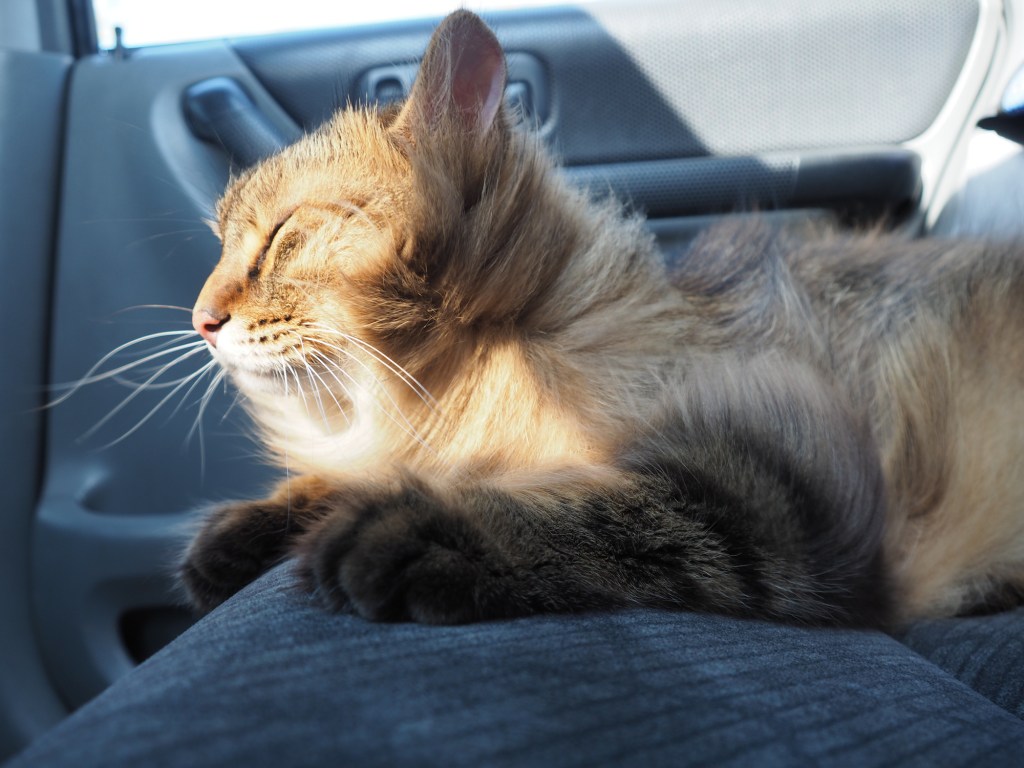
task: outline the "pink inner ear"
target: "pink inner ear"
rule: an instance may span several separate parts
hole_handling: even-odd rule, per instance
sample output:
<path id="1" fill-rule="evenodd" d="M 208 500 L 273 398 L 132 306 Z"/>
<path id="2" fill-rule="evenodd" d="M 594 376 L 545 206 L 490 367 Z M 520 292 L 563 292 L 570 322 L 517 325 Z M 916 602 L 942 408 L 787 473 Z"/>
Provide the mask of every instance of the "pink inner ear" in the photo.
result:
<path id="1" fill-rule="evenodd" d="M 451 40 L 453 65 L 452 80 L 452 98 L 455 105 L 471 123 L 473 128 L 482 132 L 490 128 L 500 108 L 506 76 L 504 56 L 497 42 L 486 28 L 475 29 L 471 28 L 466 35 L 454 34 Z"/>
<path id="2" fill-rule="evenodd" d="M 450 14 L 436 30 L 425 53 L 413 90 L 397 125 L 411 130 L 413 135 L 421 131 L 429 135 L 444 117 L 461 122 L 471 133 L 482 134 L 491 128 L 500 109 L 506 80 L 506 65 L 503 51 L 495 36 L 479 17 L 469 11 L 461 10 Z"/>

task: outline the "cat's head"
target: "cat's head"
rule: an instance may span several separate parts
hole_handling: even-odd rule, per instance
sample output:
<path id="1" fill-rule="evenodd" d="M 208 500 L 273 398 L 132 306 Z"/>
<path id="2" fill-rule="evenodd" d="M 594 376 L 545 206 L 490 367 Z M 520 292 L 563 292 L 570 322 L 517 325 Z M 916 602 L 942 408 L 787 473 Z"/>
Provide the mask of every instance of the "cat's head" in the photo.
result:
<path id="1" fill-rule="evenodd" d="M 298 387 L 322 389 L 321 400 L 344 405 L 367 374 L 399 381 L 441 375 L 454 350 L 479 327 L 514 323 L 546 282 L 557 253 L 539 257 L 524 235 L 524 221 L 539 229 L 534 240 L 544 241 L 559 224 L 552 218 L 547 163 L 529 140 L 510 128 L 502 102 L 506 76 L 505 56 L 494 35 L 477 16 L 465 11 L 448 16 L 431 39 L 410 97 L 402 107 L 342 110 L 320 129 L 232 182 L 216 209 L 223 254 L 195 304 L 193 323 L 244 393 L 294 393 Z"/>

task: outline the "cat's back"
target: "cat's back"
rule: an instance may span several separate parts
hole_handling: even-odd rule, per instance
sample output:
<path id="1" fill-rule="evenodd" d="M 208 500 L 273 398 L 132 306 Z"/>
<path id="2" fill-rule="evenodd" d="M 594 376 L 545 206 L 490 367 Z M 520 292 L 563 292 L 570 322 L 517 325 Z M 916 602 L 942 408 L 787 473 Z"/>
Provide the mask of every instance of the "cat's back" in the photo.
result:
<path id="1" fill-rule="evenodd" d="M 954 324 L 975 295 L 985 292 L 1017 292 L 1024 283 L 1024 243 L 988 243 L 932 238 L 914 239 L 880 230 L 852 231 L 810 221 L 799 224 L 779 224 L 765 216 L 742 216 L 729 219 L 704 231 L 686 251 L 669 262 L 671 280 L 698 317 L 711 327 L 727 332 L 734 343 L 783 343 L 811 335 L 827 346 L 844 345 L 851 334 L 866 339 L 899 332 L 907 322 L 929 314 Z"/>

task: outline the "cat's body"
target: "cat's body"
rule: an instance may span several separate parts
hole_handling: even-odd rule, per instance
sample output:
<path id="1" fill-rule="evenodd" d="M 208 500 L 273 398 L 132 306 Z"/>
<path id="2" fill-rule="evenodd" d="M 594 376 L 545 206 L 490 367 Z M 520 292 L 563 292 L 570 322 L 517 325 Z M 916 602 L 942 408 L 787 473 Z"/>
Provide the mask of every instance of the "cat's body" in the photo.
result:
<path id="1" fill-rule="evenodd" d="M 400 112 L 350 111 L 234 182 L 218 210 L 225 255 L 197 302 L 194 322 L 247 397 L 268 448 L 291 473 L 270 499 L 218 507 L 190 549 L 182 571 L 194 603 L 209 609 L 288 553 L 297 553 L 306 578 L 333 606 L 351 605 L 368 617 L 444 622 L 628 604 L 684 607 L 812 623 L 869 624 L 970 608 L 1024 577 L 1023 356 L 1015 342 L 1024 328 L 1024 262 L 1018 254 L 960 245 L 832 236 L 798 240 L 751 219 L 706 234 L 669 274 L 640 222 L 567 188 L 533 140 L 508 128 L 500 108 L 505 72 L 500 48 L 478 18 L 459 12 L 448 19 L 432 41 L 411 99 Z"/>

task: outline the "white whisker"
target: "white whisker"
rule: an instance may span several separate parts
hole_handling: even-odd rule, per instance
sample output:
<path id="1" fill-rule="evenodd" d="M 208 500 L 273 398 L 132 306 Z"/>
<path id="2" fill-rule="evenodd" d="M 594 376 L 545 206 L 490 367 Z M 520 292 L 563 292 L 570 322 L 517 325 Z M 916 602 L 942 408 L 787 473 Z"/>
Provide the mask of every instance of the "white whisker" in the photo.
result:
<path id="1" fill-rule="evenodd" d="M 217 386 L 226 376 L 226 370 L 220 369 L 210 382 L 200 401 L 197 416 L 188 436 L 189 438 L 197 432 L 201 433 L 202 428 L 201 421 L 203 413 L 216 391 Z"/>
<path id="2" fill-rule="evenodd" d="M 340 403 L 326 382 L 314 368 L 308 364 L 307 365 L 310 374 L 322 385 L 323 391 L 329 396 L 334 403 L 339 413 L 348 421 L 348 417 Z M 316 390 L 318 398 L 321 397 L 319 393 L 321 388 L 318 386 Z"/>
<path id="3" fill-rule="evenodd" d="M 102 446 L 101 450 L 107 449 L 121 442 L 133 434 L 152 418 L 168 400 L 172 397 L 192 379 L 199 379 L 209 370 L 210 364 L 207 364 L 186 378 L 167 394 L 141 419 L 131 428 L 116 439 Z M 87 435 L 96 430 L 103 422 L 95 426 Z M 135 394 L 142 390 L 137 390 Z"/>
<path id="4" fill-rule="evenodd" d="M 324 371 L 332 376 L 350 402 L 354 402 L 354 398 L 348 389 L 331 369 L 330 361 L 315 350 L 310 354 L 324 366 Z M 324 383 L 325 388 L 336 404 L 348 424 L 351 425 L 351 421 L 348 415 L 324 380 L 318 376 L 321 382 Z"/>
<path id="5" fill-rule="evenodd" d="M 301 335 L 293 331 L 287 333 L 298 336 L 301 349 L 302 361 L 305 368 L 310 377 L 309 380 L 313 391 L 312 393 L 316 401 L 319 410 L 327 433 L 331 433 L 331 428 L 326 413 L 320 393 L 320 389 L 313 380 L 314 377 L 320 380 L 321 384 L 325 383 L 316 376 L 306 357 L 305 345 Z"/>
<path id="6" fill-rule="evenodd" d="M 123 386 L 134 388 L 142 385 L 142 380 L 134 380 L 126 376 L 118 375 L 111 375 L 110 380 Z M 168 381 L 154 382 L 148 385 L 147 389 L 164 389 L 172 387 L 181 381 L 181 378 Z M 144 377 L 156 371 L 162 367 L 164 363 L 162 363 L 135 370 L 130 370 L 132 374 L 140 374 Z M 184 345 L 178 349 L 187 349 L 194 346 L 198 347 L 206 343 L 201 341 L 193 344 Z M 147 360 L 140 359 L 132 365 L 140 365 Z M 167 346 L 175 342 L 166 342 L 158 348 Z M 217 363 L 212 358 L 210 362 Z"/>
<path id="7" fill-rule="evenodd" d="M 140 359 L 101 374 L 96 373 L 102 366 L 114 356 L 135 345 L 152 339 L 170 336 L 184 336 L 197 335 L 194 330 L 187 331 L 166 331 L 149 335 L 124 343 L 105 355 L 87 371 L 83 377 L 74 382 L 63 384 L 52 385 L 51 389 L 71 388 L 55 400 L 49 403 L 47 407 L 51 407 L 61 404 L 73 395 L 83 386 L 106 380 L 132 369 L 151 360 L 183 350 L 200 348 L 205 342 L 200 340 L 152 353 Z"/>
<path id="8" fill-rule="evenodd" d="M 303 403 L 307 416 L 311 416 L 305 394 L 301 386 L 301 382 L 297 374 L 291 366 L 289 366 L 285 369 L 294 377 L 298 393 Z"/>
<path id="9" fill-rule="evenodd" d="M 210 382 L 205 393 L 201 399 L 195 421 L 186 438 L 188 441 L 194 434 L 198 433 L 198 439 L 200 450 L 200 466 L 201 478 L 205 478 L 205 443 L 202 424 L 202 418 L 206 408 L 213 395 L 216 391 L 217 386 L 226 375 L 225 369 L 220 369 Z"/>
<path id="10" fill-rule="evenodd" d="M 326 431 L 330 434 L 331 430 L 321 396 L 320 398 L 319 388 L 313 380 L 315 374 L 307 361 L 303 360 L 304 366 L 309 376 L 309 381 L 312 387 L 312 394 L 315 400 L 323 422 Z"/>
<path id="11" fill-rule="evenodd" d="M 188 376 L 163 382 L 155 382 L 148 385 L 146 390 L 158 390 L 172 388 Z M 130 388 L 134 388 L 139 386 L 143 383 L 142 380 L 135 380 L 125 377 L 117 376 L 110 380 L 122 386 Z M 150 367 L 139 373 L 148 374 L 154 372 L 158 368 Z M 214 359 L 209 362 L 216 364 Z"/>
<path id="12" fill-rule="evenodd" d="M 240 391 L 236 390 L 234 398 L 222 416 L 219 422 L 222 426 L 233 410 L 239 403 L 242 395 Z"/>
<path id="13" fill-rule="evenodd" d="M 172 418 L 180 411 L 202 379 L 202 377 L 197 378 L 185 393 L 179 403 L 172 412 L 168 418 Z M 216 360 L 209 360 L 199 371 L 205 373 L 217 365 Z M 186 377 L 181 380 L 185 381 L 190 377 Z"/>
<path id="14" fill-rule="evenodd" d="M 433 409 L 438 408 L 438 403 L 431 393 L 408 371 L 380 350 L 365 341 L 345 332 L 317 323 L 303 323 L 306 327 L 336 335 L 358 346 L 383 366 L 401 378 L 420 398 L 427 405 Z"/>
<path id="15" fill-rule="evenodd" d="M 377 379 L 372 370 L 362 361 L 350 351 L 327 342 L 321 339 L 310 339 L 322 345 L 335 350 L 347 356 L 359 365 L 367 372 L 396 411 L 403 419 L 410 429 L 416 431 L 415 427 L 406 415 L 385 386 Z M 386 410 L 381 407 L 382 411 Z"/>
<path id="16" fill-rule="evenodd" d="M 174 305 L 158 304 L 145 304 L 141 305 L 136 305 L 124 308 L 114 313 L 114 315 L 145 309 L 166 309 L 170 310 L 183 311 L 191 314 L 193 310 L 190 308 Z"/>
<path id="17" fill-rule="evenodd" d="M 380 350 L 367 342 L 350 334 L 339 332 L 345 339 L 359 346 L 383 365 L 401 378 L 418 394 L 421 400 L 431 408 L 437 408 L 439 404 L 433 396 L 410 372 Z"/>
<path id="18" fill-rule="evenodd" d="M 404 433 L 430 452 L 435 453 L 433 449 L 419 433 L 417 429 L 405 415 L 383 385 L 373 375 L 369 368 L 364 365 L 363 367 L 369 372 L 374 382 L 389 400 L 405 423 L 405 426 L 380 402 L 374 401 L 377 409 L 390 420 Z M 332 361 L 331 368 L 346 377 L 356 388 L 361 386 L 352 375 L 337 363 Z M 316 338 L 317 342 L 349 355 L 357 362 L 361 362 L 347 351 L 336 347 Z"/>
<path id="19" fill-rule="evenodd" d="M 152 383 L 158 379 L 165 371 L 202 351 L 202 347 L 198 347 L 186 352 L 160 369 L 147 380 L 126 397 L 105 416 L 84 434 L 80 439 L 86 439 L 95 433 L 104 425 L 131 402 Z"/>

